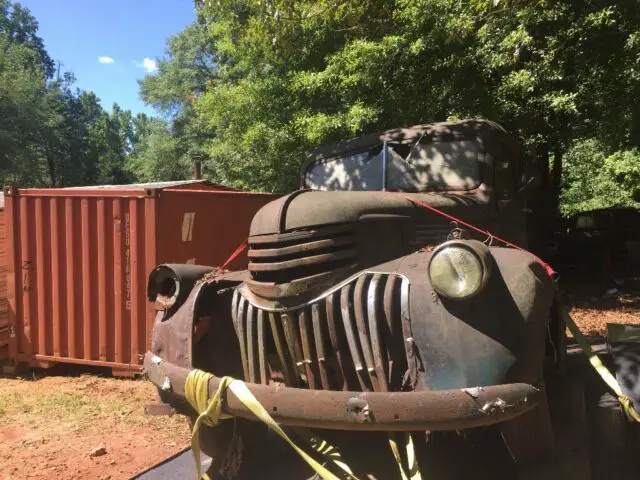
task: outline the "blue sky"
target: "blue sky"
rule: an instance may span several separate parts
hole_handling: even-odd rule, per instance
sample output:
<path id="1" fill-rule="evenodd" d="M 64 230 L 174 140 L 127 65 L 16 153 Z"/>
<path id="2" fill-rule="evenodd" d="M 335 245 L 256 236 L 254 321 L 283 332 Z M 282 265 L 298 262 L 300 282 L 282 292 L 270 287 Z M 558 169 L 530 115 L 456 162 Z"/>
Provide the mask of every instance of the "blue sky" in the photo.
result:
<path id="1" fill-rule="evenodd" d="M 139 112 L 154 113 L 152 108 L 147 106 L 139 99 L 137 79 L 143 78 L 145 74 L 153 72 L 156 58 L 164 55 L 166 38 L 179 32 L 195 19 L 193 0 L 18 0 L 22 5 L 27 7 L 39 22 L 39 36 L 44 40 L 46 48 L 52 58 L 63 63 L 62 69 L 73 72 L 77 79 L 76 86 L 96 93 L 101 99 L 103 107 L 110 110 L 113 103 L 117 102 L 125 109 L 130 109 L 134 114 Z"/>

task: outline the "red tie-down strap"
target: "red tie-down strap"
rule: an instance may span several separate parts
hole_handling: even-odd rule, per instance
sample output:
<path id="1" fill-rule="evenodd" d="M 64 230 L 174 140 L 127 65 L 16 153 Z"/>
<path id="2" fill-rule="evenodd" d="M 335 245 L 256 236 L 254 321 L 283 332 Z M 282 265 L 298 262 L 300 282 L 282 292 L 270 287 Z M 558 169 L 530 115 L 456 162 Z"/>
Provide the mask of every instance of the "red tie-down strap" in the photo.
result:
<path id="1" fill-rule="evenodd" d="M 220 268 L 221 270 L 225 270 L 227 266 L 241 254 L 248 246 L 248 239 L 245 239 L 235 250 L 227 259 Z"/>
<path id="2" fill-rule="evenodd" d="M 493 234 L 487 231 L 481 229 L 441 210 L 423 202 L 412 198 L 406 195 L 401 194 L 402 197 L 414 204 L 434 212 L 435 213 L 484 235 L 497 240 L 510 247 L 533 255 L 534 257 L 545 270 L 549 277 L 554 278 L 556 277 L 557 273 L 550 265 L 537 256 L 525 249 Z"/>

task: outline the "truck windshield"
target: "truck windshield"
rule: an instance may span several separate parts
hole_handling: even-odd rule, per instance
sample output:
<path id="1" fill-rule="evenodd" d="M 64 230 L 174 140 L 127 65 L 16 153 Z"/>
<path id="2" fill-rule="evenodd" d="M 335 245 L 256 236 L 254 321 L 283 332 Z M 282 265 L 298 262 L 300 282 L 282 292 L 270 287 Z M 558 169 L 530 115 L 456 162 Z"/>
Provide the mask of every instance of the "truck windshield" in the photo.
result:
<path id="1" fill-rule="evenodd" d="M 414 192 L 427 191 L 458 191 L 475 189 L 481 182 L 479 165 L 483 155 L 481 147 L 477 141 L 467 140 L 412 145 L 402 144 L 388 144 L 387 151 L 386 189 L 396 191 Z M 383 149 L 378 147 L 372 150 L 330 158 L 313 164 L 306 172 L 305 181 L 308 188 L 319 190 L 382 190 Z"/>

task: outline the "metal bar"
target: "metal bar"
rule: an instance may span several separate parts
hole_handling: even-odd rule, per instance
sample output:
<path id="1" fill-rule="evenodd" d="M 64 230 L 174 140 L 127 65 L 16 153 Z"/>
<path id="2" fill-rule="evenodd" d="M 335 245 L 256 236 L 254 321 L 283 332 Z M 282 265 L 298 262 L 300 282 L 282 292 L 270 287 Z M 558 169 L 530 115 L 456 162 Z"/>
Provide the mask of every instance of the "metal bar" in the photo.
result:
<path id="1" fill-rule="evenodd" d="M 337 330 L 337 326 L 335 320 L 335 295 L 331 295 L 326 298 L 325 305 L 325 312 L 327 321 L 327 325 L 329 332 L 329 336 L 332 352 L 335 357 L 338 369 L 335 376 L 341 388 L 345 390 L 349 388 L 347 384 L 347 374 L 345 370 L 344 363 L 343 354 Z"/>
<path id="2" fill-rule="evenodd" d="M 115 324 L 115 361 L 122 362 L 124 357 L 123 326 L 123 313 L 122 309 L 123 301 L 122 289 L 123 279 L 123 269 L 122 261 L 123 257 L 122 238 L 122 211 L 120 199 L 113 199 L 113 227 L 112 234 L 113 256 L 114 260 L 113 269 L 113 299 L 115 310 L 114 314 Z"/>
<path id="3" fill-rule="evenodd" d="M 91 289 L 90 287 L 92 278 L 91 273 L 91 240 L 89 206 L 89 200 L 85 198 L 80 200 L 81 216 L 81 252 L 82 264 L 80 269 L 81 273 L 83 286 L 82 291 L 82 319 L 83 345 L 83 357 L 86 359 L 93 359 L 92 344 L 92 340 L 91 336 L 92 332 L 92 308 Z M 123 362 L 123 357 L 116 356 L 116 362 Z M 115 304 L 118 305 L 118 299 Z"/>
<path id="4" fill-rule="evenodd" d="M 371 348 L 373 356 L 376 376 L 379 390 L 384 392 L 388 391 L 388 384 L 387 373 L 385 370 L 385 361 L 383 357 L 384 344 L 381 342 L 379 328 L 377 311 L 378 307 L 378 293 L 380 281 L 380 275 L 374 275 L 371 280 L 367 292 L 367 314 L 369 325 L 369 334 L 371 341 Z"/>
<path id="5" fill-rule="evenodd" d="M 114 370 L 118 370 L 136 372 L 141 372 L 142 368 L 142 364 L 137 363 L 140 359 L 137 359 L 135 364 L 122 363 L 96 360 L 88 360 L 81 358 L 64 358 L 48 355 L 42 355 L 38 354 L 34 355 L 28 355 L 22 354 L 18 356 L 18 361 L 28 363 L 33 363 L 33 361 L 57 363 L 86 365 L 91 366 L 97 366 L 113 368 Z"/>
<path id="6" fill-rule="evenodd" d="M 159 217 L 160 209 L 157 196 L 152 195 L 144 197 L 144 223 L 144 257 L 145 275 L 152 271 L 158 263 L 163 260 L 158 241 L 158 227 L 161 222 Z M 145 302 L 145 311 L 146 321 L 144 327 L 146 332 L 145 337 L 147 349 L 151 348 L 151 335 L 148 333 L 152 331 L 155 313 L 151 302 Z"/>
<path id="7" fill-rule="evenodd" d="M 413 387 L 417 382 L 417 359 L 414 344 L 414 340 L 412 336 L 410 322 L 409 293 L 409 282 L 403 279 L 401 285 L 401 318 L 402 330 L 409 374 Z"/>
<path id="8" fill-rule="evenodd" d="M 298 268 L 304 266 L 311 266 L 339 260 L 351 259 L 357 256 L 357 251 L 354 247 L 350 249 L 333 251 L 333 252 L 301 257 L 297 259 L 272 262 L 261 262 L 259 263 L 249 262 L 249 270 L 259 272 L 267 272 L 283 270 L 291 268 Z M 250 258 L 253 257 L 251 253 Z"/>
<path id="9" fill-rule="evenodd" d="M 268 377 L 266 357 L 267 353 L 266 348 L 266 326 L 264 318 L 265 312 L 259 309 L 257 313 L 257 324 L 258 346 L 257 350 L 259 362 L 259 371 L 260 383 L 264 384 L 268 384 L 269 376 Z"/>
<path id="10" fill-rule="evenodd" d="M 7 265 L 7 283 L 9 326 L 14 331 L 15 335 L 9 337 L 9 352 L 10 358 L 16 358 L 18 354 L 18 349 L 24 341 L 24 332 L 22 322 L 22 311 L 23 305 L 22 301 L 23 289 L 21 270 L 21 250 L 18 240 L 18 232 L 20 228 L 19 224 L 21 223 L 18 213 L 19 201 L 11 195 L 5 196 L 5 232 L 6 234 L 5 241 Z"/>
<path id="11" fill-rule="evenodd" d="M 419 431 L 458 430 L 490 425 L 509 420 L 536 407 L 544 399 L 544 392 L 530 385 L 520 383 L 477 387 L 472 389 L 432 390 L 405 392 L 365 392 L 298 389 L 276 385 L 248 384 L 249 389 L 258 401 L 279 425 L 354 431 Z M 179 396 L 184 396 L 184 386 L 189 370 L 166 362 L 154 363 L 152 352 L 147 352 L 144 360 L 145 372 L 154 385 L 161 386 L 167 376 L 170 380 L 174 393 Z M 256 417 L 249 410 L 235 395 L 231 389 L 224 391 L 222 402 L 224 413 L 256 421 Z M 209 383 L 210 396 L 214 396 L 222 379 L 214 376 Z"/>
<path id="12" fill-rule="evenodd" d="M 301 309 L 298 314 L 298 320 L 303 357 L 303 362 L 307 378 L 307 381 L 309 388 L 314 390 L 318 388 L 319 386 L 317 381 L 319 376 L 317 372 L 317 364 L 313 360 L 312 332 L 311 334 L 312 329 L 310 319 L 306 309 Z"/>
<path id="13" fill-rule="evenodd" d="M 247 347 L 248 377 L 248 381 L 255 383 L 256 381 L 256 356 L 258 352 L 256 351 L 257 347 L 255 327 L 256 326 L 254 316 L 254 309 L 253 305 L 249 304 L 247 309 L 246 318 L 246 333 Z"/>
<path id="14" fill-rule="evenodd" d="M 346 284 L 342 290 L 341 295 L 341 308 L 343 324 L 345 329 L 345 334 L 358 379 L 358 380 L 363 391 L 368 391 L 370 388 L 365 380 L 365 375 L 364 368 L 360 353 L 358 344 L 353 329 L 350 301 L 352 284 Z"/>
<path id="15" fill-rule="evenodd" d="M 295 315 L 295 313 L 289 314 L 284 312 L 281 316 L 281 320 L 283 327 L 285 338 L 291 358 L 292 358 L 298 373 L 302 373 L 305 371 L 304 367 L 303 356 L 301 350 L 298 329 L 296 325 L 297 322 L 295 318 L 291 318 L 291 315 Z"/>
<path id="16" fill-rule="evenodd" d="M 383 336 L 387 351 L 389 379 L 389 384 L 392 385 L 394 380 L 395 366 L 400 359 L 397 355 L 401 354 L 404 356 L 404 348 L 398 349 L 398 343 L 403 348 L 403 343 L 401 339 L 401 327 L 399 332 L 395 322 L 397 316 L 399 321 L 399 315 L 395 315 L 394 309 L 396 285 L 399 277 L 389 274 L 386 278 L 386 282 L 383 295 L 383 309 L 385 322 L 382 326 Z"/>
<path id="17" fill-rule="evenodd" d="M 65 198 L 65 241 L 66 263 L 66 305 L 67 357 L 76 358 L 76 339 L 77 317 L 76 300 L 78 280 L 76 277 L 75 264 L 75 255 L 77 254 L 79 245 L 76 245 L 76 240 L 74 237 L 74 227 L 76 224 L 76 219 L 74 219 L 73 198 Z M 25 311 L 25 319 L 28 318 Z M 27 200 L 25 198 L 20 200 Z"/>
<path id="18" fill-rule="evenodd" d="M 363 354 L 366 370 L 369 376 L 370 381 L 374 390 L 376 389 L 376 385 L 374 381 L 375 371 L 373 356 L 371 349 L 366 315 L 365 296 L 365 287 L 368 277 L 364 275 L 356 280 L 353 299 L 355 317 L 360 344 Z"/>
<path id="19" fill-rule="evenodd" d="M 292 386 L 297 383 L 291 373 L 292 372 L 289 357 L 286 353 L 285 347 L 279 326 L 275 314 L 268 312 L 271 330 L 284 379 L 285 385 Z"/>
<path id="20" fill-rule="evenodd" d="M 238 311 L 234 320 L 238 338 L 240 349 L 244 378 L 247 379 L 249 374 L 247 360 L 245 328 L 244 323 L 245 307 L 249 304 L 243 299 L 245 298 L 240 297 Z"/>
<path id="21" fill-rule="evenodd" d="M 355 243 L 355 238 L 352 236 L 345 236 L 341 237 L 323 239 L 295 245 L 282 247 L 270 248 L 264 248 L 256 249 L 255 246 L 250 251 L 249 258 L 262 258 L 281 257 L 286 255 L 305 254 L 312 254 L 316 250 L 339 247 Z"/>
<path id="22" fill-rule="evenodd" d="M 322 388 L 326 390 L 331 389 L 329 381 L 326 362 L 327 362 L 326 354 L 324 346 L 324 337 L 322 327 L 322 321 L 321 317 L 322 313 L 320 308 L 320 304 L 317 303 L 312 305 L 311 312 L 313 327 L 313 334 L 315 341 L 315 346 L 318 362 L 318 366 Z"/>
<path id="23" fill-rule="evenodd" d="M 238 306 L 238 304 L 240 297 L 239 293 L 237 289 L 234 289 L 232 298 L 231 307 L 231 314 L 234 327 L 235 329 L 236 323 L 237 319 L 236 321 Z M 236 334 L 238 333 L 236 328 Z"/>
<path id="24" fill-rule="evenodd" d="M 129 264 L 127 284 L 129 285 L 127 293 L 127 308 L 130 320 L 130 333 L 131 337 L 130 346 L 130 359 L 136 358 L 140 351 L 140 336 L 144 336 L 144 332 L 140 332 L 139 328 L 140 322 L 138 321 L 139 315 L 139 287 L 145 284 L 138 281 L 139 263 L 139 254 L 138 250 L 140 245 L 138 233 L 138 229 L 140 225 L 138 213 L 138 207 L 139 203 L 137 199 L 133 198 L 129 200 L 129 220 L 128 224 L 129 230 L 126 234 L 129 241 L 127 247 L 129 254 Z"/>
<path id="25" fill-rule="evenodd" d="M 108 336 L 107 319 L 107 294 L 108 290 L 107 283 L 107 260 L 105 240 L 106 236 L 106 222 L 105 199 L 98 199 L 96 208 L 97 214 L 96 220 L 98 264 L 97 267 L 98 277 L 97 279 L 98 283 L 97 287 L 98 291 L 98 333 L 99 343 L 98 356 L 100 360 L 106 360 L 108 353 L 107 348 L 109 340 Z"/>
<path id="26" fill-rule="evenodd" d="M 61 294 L 61 277 L 60 256 L 62 249 L 61 248 L 58 210 L 58 199 L 51 197 L 49 205 L 49 212 L 51 232 L 51 268 L 49 274 L 49 281 L 51 281 L 53 310 L 52 314 L 53 320 L 53 355 L 58 357 L 62 355 L 61 337 L 61 319 L 63 318 Z"/>
<path id="27" fill-rule="evenodd" d="M 47 316 L 48 311 L 46 303 L 47 295 L 46 288 L 45 275 L 48 269 L 46 264 L 44 240 L 45 231 L 43 218 L 44 214 L 43 202 L 43 198 L 35 198 L 35 224 L 36 266 L 35 270 L 36 276 L 36 301 L 37 309 L 36 313 L 38 338 L 38 353 L 47 355 L 47 327 L 48 325 Z"/>

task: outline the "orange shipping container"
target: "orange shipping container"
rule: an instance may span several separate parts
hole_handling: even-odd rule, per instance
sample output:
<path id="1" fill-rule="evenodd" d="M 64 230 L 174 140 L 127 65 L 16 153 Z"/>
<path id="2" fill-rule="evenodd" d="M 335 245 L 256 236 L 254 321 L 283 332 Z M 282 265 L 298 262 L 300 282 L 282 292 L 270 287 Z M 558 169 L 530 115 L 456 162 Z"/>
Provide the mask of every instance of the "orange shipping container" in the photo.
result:
<path id="1" fill-rule="evenodd" d="M 8 356 L 9 332 L 9 320 L 7 294 L 6 271 L 6 255 L 4 211 L 4 196 L 0 191 L 0 362 Z"/>
<path id="2" fill-rule="evenodd" d="M 151 327 L 156 314 L 146 299 L 146 283 L 149 272 L 158 264 L 167 262 L 220 265 L 247 236 L 252 217 L 261 206 L 274 199 L 274 195 L 236 191 L 227 187 L 192 181 L 155 184 L 61 189 L 5 189 L 6 216 L 7 278 L 10 327 L 15 334 L 9 340 L 9 357 L 14 362 L 46 367 L 53 362 L 76 363 L 111 367 L 117 374 L 139 369 L 140 357 L 149 347 Z M 235 260 L 232 268 L 246 268 L 247 259 L 245 254 Z"/>

